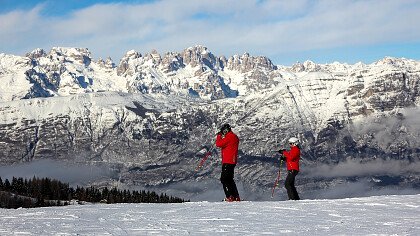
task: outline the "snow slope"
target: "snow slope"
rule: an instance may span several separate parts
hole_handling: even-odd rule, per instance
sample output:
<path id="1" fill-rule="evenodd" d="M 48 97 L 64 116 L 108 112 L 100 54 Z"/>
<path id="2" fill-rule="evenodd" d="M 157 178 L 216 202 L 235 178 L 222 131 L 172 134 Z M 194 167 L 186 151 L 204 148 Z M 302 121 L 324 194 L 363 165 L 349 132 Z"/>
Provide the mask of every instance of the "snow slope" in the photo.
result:
<path id="1" fill-rule="evenodd" d="M 179 204 L 127 204 L 105 205 L 79 205 L 75 206 L 12 210 L 0 209 L 0 235 L 173 235 L 307 235 L 420 235 L 420 195 L 395 195 L 393 196 L 382 196 L 333 200 L 276 201 L 231 203 L 219 202 L 195 202 Z"/>

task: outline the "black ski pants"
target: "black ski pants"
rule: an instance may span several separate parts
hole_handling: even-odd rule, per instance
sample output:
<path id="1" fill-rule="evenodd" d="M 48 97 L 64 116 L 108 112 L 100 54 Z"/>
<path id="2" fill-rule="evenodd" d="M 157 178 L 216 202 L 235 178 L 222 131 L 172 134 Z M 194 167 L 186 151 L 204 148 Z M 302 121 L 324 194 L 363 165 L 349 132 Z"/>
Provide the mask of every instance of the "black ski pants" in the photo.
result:
<path id="1" fill-rule="evenodd" d="M 220 180 L 223 186 L 223 189 L 226 196 L 226 198 L 231 197 L 231 196 L 235 198 L 239 197 L 239 195 L 234 179 L 234 169 L 236 165 L 234 164 L 222 164 L 222 169 L 221 176 Z"/>
<path id="2" fill-rule="evenodd" d="M 288 174 L 285 181 L 285 188 L 286 188 L 289 200 L 300 200 L 299 196 L 295 187 L 295 178 L 299 171 L 295 170 L 288 170 Z"/>

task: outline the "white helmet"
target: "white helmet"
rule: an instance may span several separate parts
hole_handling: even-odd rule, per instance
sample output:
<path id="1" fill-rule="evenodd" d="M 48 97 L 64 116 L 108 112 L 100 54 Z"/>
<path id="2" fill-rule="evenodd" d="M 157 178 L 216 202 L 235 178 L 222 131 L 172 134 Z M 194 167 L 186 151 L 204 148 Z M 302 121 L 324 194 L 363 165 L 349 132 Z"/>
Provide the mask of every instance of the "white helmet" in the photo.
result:
<path id="1" fill-rule="evenodd" d="M 297 145 L 299 142 L 298 138 L 294 137 L 292 137 L 287 141 L 291 144 L 293 144 Z"/>

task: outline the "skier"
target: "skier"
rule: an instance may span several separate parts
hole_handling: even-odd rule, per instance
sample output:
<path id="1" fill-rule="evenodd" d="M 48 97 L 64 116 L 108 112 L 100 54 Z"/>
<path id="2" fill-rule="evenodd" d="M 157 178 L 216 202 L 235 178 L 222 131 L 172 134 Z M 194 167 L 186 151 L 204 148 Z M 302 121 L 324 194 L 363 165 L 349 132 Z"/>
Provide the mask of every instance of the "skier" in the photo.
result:
<path id="1" fill-rule="evenodd" d="M 231 202 L 234 201 L 240 201 L 239 195 L 234 179 L 234 169 L 237 163 L 238 149 L 239 143 L 239 139 L 236 134 L 233 133 L 229 124 L 224 124 L 221 128 L 220 132 L 218 132 L 216 139 L 216 146 L 221 148 L 222 162 L 222 169 L 220 181 L 221 181 L 226 196 L 225 201 Z"/>
<path id="2" fill-rule="evenodd" d="M 299 171 L 300 149 L 298 145 L 299 144 L 299 140 L 294 137 L 289 138 L 290 151 L 284 150 L 286 149 L 279 150 L 280 154 L 282 154 L 281 160 L 286 161 L 286 164 L 288 173 L 285 182 L 285 188 L 286 188 L 289 200 L 300 200 L 299 196 L 295 187 L 295 178 Z"/>

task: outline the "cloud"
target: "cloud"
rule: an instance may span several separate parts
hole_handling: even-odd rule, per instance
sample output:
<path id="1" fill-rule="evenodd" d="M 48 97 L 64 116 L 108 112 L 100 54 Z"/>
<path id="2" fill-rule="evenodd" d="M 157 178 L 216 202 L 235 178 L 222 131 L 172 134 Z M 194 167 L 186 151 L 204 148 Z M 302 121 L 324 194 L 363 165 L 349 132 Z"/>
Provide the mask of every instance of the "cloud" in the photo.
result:
<path id="1" fill-rule="evenodd" d="M 384 0 L 380 5 L 375 1 L 311 1 L 307 0 L 291 1 L 256 1 L 252 0 L 242 1 L 240 5 L 234 0 L 226 1 L 219 0 L 211 1 L 176 0 L 172 1 L 160 1 L 138 4 L 111 3 L 94 5 L 59 16 L 42 15 L 42 10 L 49 6 L 44 4 L 27 11 L 22 10 L 9 12 L 0 16 L 0 51 L 22 54 L 34 48 L 50 48 L 54 46 L 88 47 L 96 57 L 105 57 L 109 55 L 118 60 L 125 52 L 132 49 L 145 53 L 155 48 L 161 52 L 172 51 L 179 51 L 187 47 L 198 44 L 206 45 L 217 55 L 226 54 L 227 56 L 247 52 L 259 55 L 276 56 L 291 52 L 361 45 L 409 42 L 420 42 L 419 19 L 420 2 L 416 1 L 404 1 Z"/>
<path id="2" fill-rule="evenodd" d="M 49 178 L 56 179 L 65 183 L 68 183 L 72 186 L 81 185 L 79 186 L 84 186 L 96 180 L 103 179 L 103 178 L 108 179 L 114 175 L 107 166 L 91 166 L 74 164 L 44 159 L 42 160 L 37 160 L 27 163 L 9 166 L 1 166 L 0 171 L 2 179 L 8 179 L 10 180 L 14 177 L 31 178 L 35 176 L 39 178 Z"/>
<path id="3" fill-rule="evenodd" d="M 317 177 L 325 177 L 329 178 L 340 177 L 360 177 L 364 176 L 385 175 L 405 175 L 408 173 L 420 174 L 420 162 L 411 162 L 404 160 L 397 160 L 391 159 L 385 160 L 378 158 L 377 159 L 365 160 L 352 158 L 334 165 L 328 164 L 321 164 L 314 166 L 307 166 L 303 171 L 304 175 L 310 178 Z"/>
<path id="4" fill-rule="evenodd" d="M 357 182 L 346 182 L 337 184 L 324 189 L 320 189 L 314 190 L 304 191 L 300 194 L 303 199 L 340 199 L 344 198 L 365 197 L 373 196 L 390 195 L 404 195 L 419 194 L 419 190 L 411 188 L 403 188 L 396 186 L 392 186 L 380 188 L 374 186 L 374 184 L 365 179 Z M 299 186 L 297 191 L 300 191 Z"/>
<path id="5" fill-rule="evenodd" d="M 420 122 L 418 118 L 420 115 L 420 109 L 413 107 L 415 108 L 402 108 L 398 109 L 398 113 L 384 114 L 378 114 L 358 120 L 349 126 L 349 130 L 360 146 L 367 145 L 375 147 L 375 146 L 379 147 L 383 150 L 391 151 L 395 153 L 398 150 L 403 150 L 410 148 L 418 147 L 420 144 Z"/>

